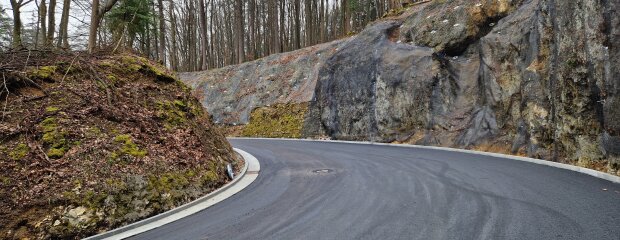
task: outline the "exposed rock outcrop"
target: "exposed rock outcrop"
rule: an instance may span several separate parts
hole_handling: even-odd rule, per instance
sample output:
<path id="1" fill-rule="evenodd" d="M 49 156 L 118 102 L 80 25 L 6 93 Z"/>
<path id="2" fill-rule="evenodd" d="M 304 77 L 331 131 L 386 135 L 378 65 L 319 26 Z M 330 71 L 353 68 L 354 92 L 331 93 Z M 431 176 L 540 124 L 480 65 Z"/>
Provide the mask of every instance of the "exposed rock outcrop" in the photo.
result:
<path id="1" fill-rule="evenodd" d="M 204 94 L 203 102 L 221 124 L 248 124 L 251 110 L 278 104 L 309 102 L 302 130 L 304 137 L 327 137 L 338 139 L 409 143 L 458 147 L 525 155 L 551 160 L 562 161 L 617 173 L 620 153 L 620 53 L 618 44 L 620 40 L 619 0 L 598 1 L 590 0 L 561 1 L 555 0 L 486 0 L 477 1 L 453 0 L 449 1 L 434 1 L 414 6 L 399 18 L 376 22 L 354 37 L 289 53 L 271 56 L 261 60 L 206 72 L 181 74 L 181 79 L 195 87 L 198 94 Z"/>

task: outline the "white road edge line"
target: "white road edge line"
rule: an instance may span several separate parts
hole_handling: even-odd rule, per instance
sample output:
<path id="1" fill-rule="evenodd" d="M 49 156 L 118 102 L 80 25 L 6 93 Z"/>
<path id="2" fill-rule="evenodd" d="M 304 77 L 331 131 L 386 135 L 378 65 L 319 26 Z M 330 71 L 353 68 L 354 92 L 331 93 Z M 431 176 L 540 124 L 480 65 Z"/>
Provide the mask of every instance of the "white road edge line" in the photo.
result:
<path id="1" fill-rule="evenodd" d="M 544 160 L 518 156 L 503 154 L 470 150 L 452 148 L 404 144 L 379 143 L 375 142 L 363 142 L 335 140 L 325 140 L 303 139 L 275 138 L 255 138 L 233 137 L 229 137 L 229 139 L 245 139 L 268 140 L 302 141 L 315 142 L 323 142 L 346 143 L 351 144 L 372 145 L 389 146 L 424 149 L 441 150 L 451 152 L 456 152 L 480 155 L 521 161 L 553 167 L 577 172 L 588 175 L 615 183 L 620 185 L 620 176 L 618 176 L 582 167 Z"/>
<path id="2" fill-rule="evenodd" d="M 123 239 L 154 229 L 183 218 L 208 208 L 230 197 L 239 192 L 251 184 L 258 176 L 260 169 L 260 163 L 254 156 L 240 149 L 234 148 L 234 150 L 242 156 L 245 161 L 244 168 L 237 178 L 218 189 L 196 200 L 163 213 L 110 231 L 89 237 L 84 239 L 90 240 L 101 239 Z"/>

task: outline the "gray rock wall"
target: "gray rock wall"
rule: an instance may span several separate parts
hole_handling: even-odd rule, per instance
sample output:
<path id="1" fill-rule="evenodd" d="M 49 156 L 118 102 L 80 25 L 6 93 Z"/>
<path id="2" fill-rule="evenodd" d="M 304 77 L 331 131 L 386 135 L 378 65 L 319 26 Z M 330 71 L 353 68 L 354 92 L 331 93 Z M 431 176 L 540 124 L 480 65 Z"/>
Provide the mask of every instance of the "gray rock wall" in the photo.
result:
<path id="1" fill-rule="evenodd" d="M 207 72 L 181 74 L 181 78 L 196 88 L 215 120 L 224 123 L 248 123 L 248 114 L 253 108 L 278 103 L 310 102 L 303 129 L 306 137 L 326 136 L 337 139 L 411 143 L 470 148 L 523 154 L 546 159 L 574 161 L 582 165 L 606 159 L 616 170 L 620 148 L 620 68 L 618 0 L 597 1 L 593 0 L 492 0 L 476 1 L 454 0 L 450 1 L 435 1 L 416 7 L 398 19 L 374 23 L 354 37 L 290 53 L 271 56 L 261 60 Z M 211 88 L 229 90 L 224 93 Z"/>

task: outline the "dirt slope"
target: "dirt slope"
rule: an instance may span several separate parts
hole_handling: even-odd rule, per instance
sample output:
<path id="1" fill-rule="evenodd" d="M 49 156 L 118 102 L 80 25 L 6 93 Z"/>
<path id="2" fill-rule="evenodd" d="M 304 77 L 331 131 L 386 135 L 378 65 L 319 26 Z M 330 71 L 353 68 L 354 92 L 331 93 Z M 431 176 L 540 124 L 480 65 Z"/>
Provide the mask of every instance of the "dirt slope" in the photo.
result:
<path id="1" fill-rule="evenodd" d="M 83 237 L 147 217 L 185 203 L 209 192 L 228 181 L 225 172 L 226 164 L 235 161 L 231 147 L 219 130 L 213 126 L 208 114 L 191 94 L 189 89 L 162 67 L 143 58 L 130 55 L 108 56 L 92 56 L 68 54 L 57 55 L 46 52 L 23 52 L 0 55 L 0 74 L 5 84 L 0 99 L 5 107 L 0 124 L 0 239 L 43 238 L 74 238 Z"/>

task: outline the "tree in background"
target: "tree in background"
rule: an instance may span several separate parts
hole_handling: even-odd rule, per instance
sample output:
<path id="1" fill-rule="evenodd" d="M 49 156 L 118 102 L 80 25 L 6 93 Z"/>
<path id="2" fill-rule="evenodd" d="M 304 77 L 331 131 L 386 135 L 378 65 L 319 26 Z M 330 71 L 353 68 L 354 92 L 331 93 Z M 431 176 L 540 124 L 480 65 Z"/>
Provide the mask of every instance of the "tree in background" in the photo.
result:
<path id="1" fill-rule="evenodd" d="M 8 15 L 6 12 L 6 9 L 1 6 L 0 7 L 0 47 L 2 48 L 6 48 L 10 47 L 11 43 L 12 28 L 10 27 L 12 24 L 12 20 Z"/>
<path id="2" fill-rule="evenodd" d="M 164 32 L 166 41 L 160 41 L 159 45 L 168 44 L 165 53 L 169 64 L 174 70 L 187 71 L 210 69 L 257 59 L 268 55 L 285 51 L 290 51 L 340 38 L 360 31 L 369 23 L 383 16 L 393 8 L 399 8 L 404 3 L 416 2 L 413 0 L 174 0 L 164 7 L 159 15 L 166 15 L 165 24 L 159 24 L 160 32 Z M 161 49 L 149 49 L 159 54 L 147 53 L 154 56 L 164 54 Z"/>
<path id="3" fill-rule="evenodd" d="M 98 30 L 104 15 L 111 10 L 118 0 L 107 0 L 103 5 L 103 7 L 100 6 L 100 0 L 93 0 L 91 8 L 91 19 L 89 31 L 88 50 L 91 53 L 93 53 L 96 47 L 97 43 L 97 34 Z"/>
<path id="4" fill-rule="evenodd" d="M 57 46 L 59 48 L 69 49 L 68 34 L 69 15 L 70 11 L 70 6 L 71 0 L 63 0 L 63 6 L 61 20 L 59 27 Z"/>
<path id="5" fill-rule="evenodd" d="M 55 30 L 55 16 L 56 0 L 51 0 L 49 1 L 48 18 L 48 27 L 47 32 L 45 36 L 45 40 L 44 45 L 46 47 L 52 47 L 54 38 Z"/>
<path id="6" fill-rule="evenodd" d="M 23 48 L 22 35 L 22 27 L 21 14 L 20 9 L 27 4 L 33 1 L 34 0 L 10 0 L 11 6 L 13 10 L 13 20 L 12 43 L 12 47 L 16 49 Z"/>
<path id="7" fill-rule="evenodd" d="M 119 46 L 122 48 L 131 48 L 139 35 L 143 41 L 152 23 L 152 10 L 150 7 L 150 0 L 120 0 L 120 3 L 111 9 L 106 17 L 109 29 L 112 34 L 113 42 L 116 50 Z"/>
<path id="8" fill-rule="evenodd" d="M 37 36 L 35 44 L 35 48 L 39 47 L 41 45 L 45 46 L 44 42 L 46 41 L 47 25 L 46 26 L 47 15 L 47 9 L 46 0 L 41 0 L 37 7 L 38 7 L 39 12 L 38 21 L 38 26 Z"/>
<path id="9" fill-rule="evenodd" d="M 92 52 L 99 47 L 107 47 L 111 50 L 130 49 L 150 58 L 161 61 L 174 70 L 189 71 L 210 69 L 257 59 L 271 54 L 294 50 L 338 39 L 360 31 L 369 23 L 399 7 L 404 3 L 416 2 L 416 0 L 61 0 L 10 0 L 15 15 L 11 40 L 14 47 L 69 49 L 69 38 L 77 51 L 87 44 L 86 49 Z M 20 8 L 31 2 L 37 3 L 37 11 L 28 10 L 33 14 L 34 21 L 23 24 L 19 15 Z M 69 29 L 69 21 L 89 26 L 87 31 L 79 29 Z M 62 14 L 57 27 L 55 16 L 57 2 L 62 4 Z M 84 21 L 79 16 L 91 18 Z M 88 41 L 83 40 L 82 36 L 88 36 Z"/>

